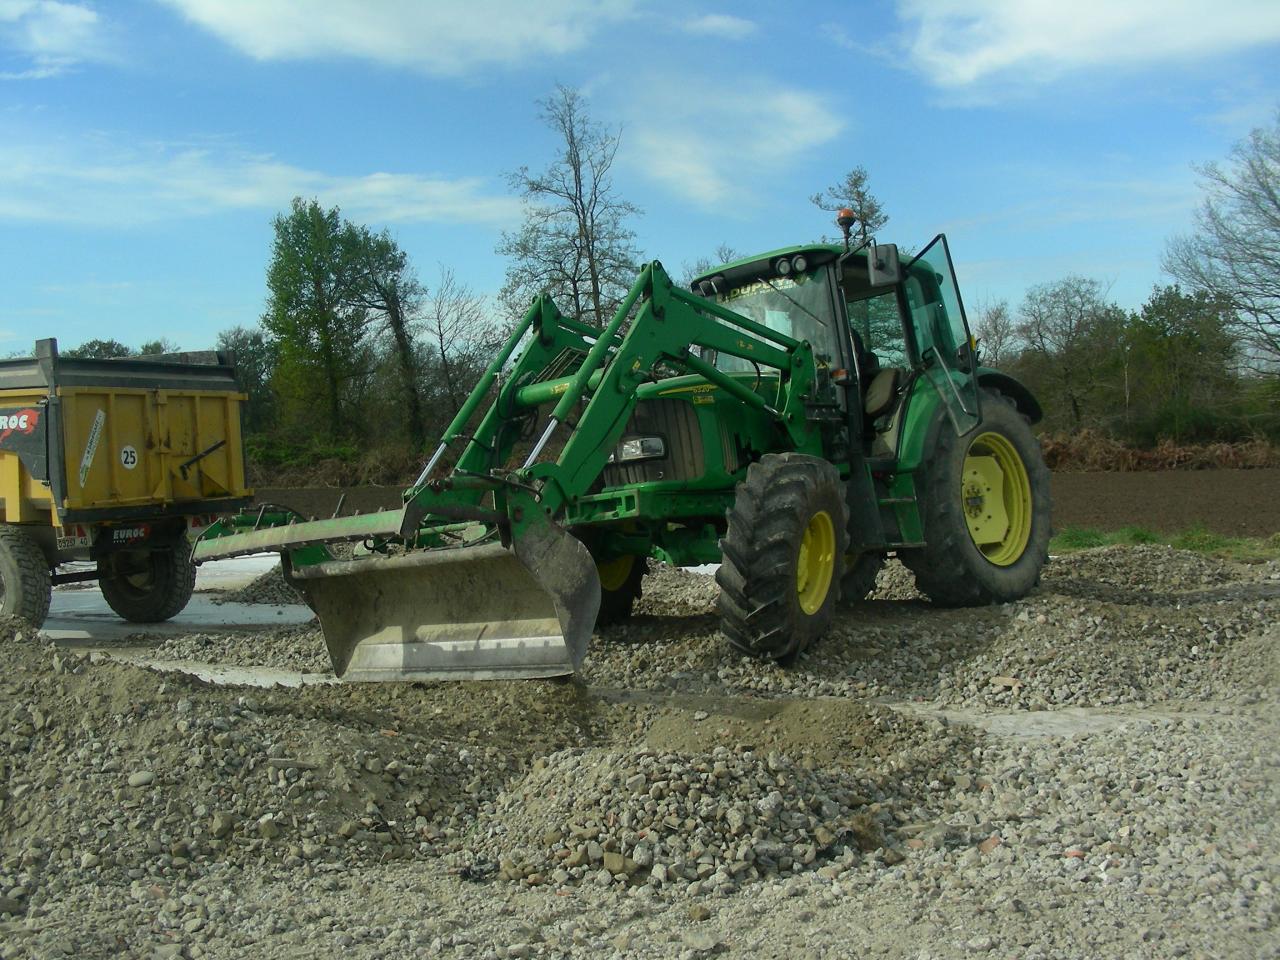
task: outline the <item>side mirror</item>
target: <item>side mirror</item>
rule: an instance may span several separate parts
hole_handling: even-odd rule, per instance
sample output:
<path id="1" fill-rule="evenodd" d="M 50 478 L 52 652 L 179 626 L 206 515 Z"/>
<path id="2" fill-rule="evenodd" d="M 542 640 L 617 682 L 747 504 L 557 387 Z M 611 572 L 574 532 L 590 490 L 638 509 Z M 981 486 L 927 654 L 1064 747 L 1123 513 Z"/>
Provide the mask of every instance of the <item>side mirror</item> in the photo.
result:
<path id="1" fill-rule="evenodd" d="M 868 249 L 867 262 L 869 282 L 872 287 L 894 286 L 902 281 L 902 273 L 898 251 L 896 244 L 882 244 L 878 245 L 873 243 Z"/>

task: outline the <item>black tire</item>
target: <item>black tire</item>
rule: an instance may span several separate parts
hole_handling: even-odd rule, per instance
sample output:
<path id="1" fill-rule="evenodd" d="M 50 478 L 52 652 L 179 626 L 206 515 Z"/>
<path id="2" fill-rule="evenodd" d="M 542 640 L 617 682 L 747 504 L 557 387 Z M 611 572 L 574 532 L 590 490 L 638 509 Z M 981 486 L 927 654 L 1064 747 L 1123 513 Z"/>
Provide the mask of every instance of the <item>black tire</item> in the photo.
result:
<path id="1" fill-rule="evenodd" d="M 737 486 L 734 506 L 727 512 L 728 529 L 720 544 L 723 557 L 716 579 L 721 591 L 718 603 L 722 632 L 734 648 L 755 657 L 787 662 L 825 633 L 840 592 L 840 568 L 848 544 L 846 491 L 836 468 L 825 460 L 793 453 L 766 455 L 748 468 L 746 479 Z M 810 577 L 803 572 L 814 568 L 807 563 L 802 569 L 802 547 L 811 524 L 824 531 L 817 541 L 831 540 L 831 550 L 824 576 Z M 822 565 L 825 547 L 813 562 Z M 808 599 L 802 604 L 802 589 L 806 590 Z"/>
<path id="2" fill-rule="evenodd" d="M 625 621 L 631 617 L 635 601 L 642 596 L 642 581 L 648 570 L 647 558 L 631 555 L 625 555 L 597 565 L 601 576 L 601 602 L 596 625 L 602 627 Z M 631 564 L 615 578 L 608 577 L 610 563 L 625 564 L 628 560 Z"/>
<path id="3" fill-rule="evenodd" d="M 46 620 L 51 602 L 51 570 L 43 553 L 32 537 L 19 527 L 0 525 L 0 615 L 23 618 L 39 628 Z"/>
<path id="4" fill-rule="evenodd" d="M 878 574 L 887 560 L 884 554 L 872 551 L 868 551 L 860 554 L 847 564 L 841 580 L 840 603 L 847 605 L 855 604 L 866 599 L 875 586 Z"/>
<path id="5" fill-rule="evenodd" d="M 101 563 L 100 587 L 109 607 L 125 620 L 140 623 L 156 623 L 170 619 L 185 608 L 193 592 L 196 572 L 188 551 L 180 546 L 166 550 L 146 551 L 129 551 L 111 555 Z"/>
<path id="6" fill-rule="evenodd" d="M 1051 524 L 1050 478 L 1040 447 L 1027 422 L 1010 399 L 994 391 L 983 390 L 981 425 L 965 437 L 958 437 L 947 422 L 941 422 L 935 449 L 924 465 L 917 483 L 926 546 L 921 549 L 899 551 L 899 558 L 913 572 L 918 589 L 936 603 L 946 606 L 968 606 L 1009 602 L 1023 597 L 1036 585 L 1047 556 Z M 975 542 L 966 519 L 966 510 L 982 511 L 982 497 L 966 496 L 965 459 L 971 453 L 984 454 L 983 437 L 992 433 L 1008 443 L 1024 467 L 1030 491 L 1030 527 L 1025 545 L 1017 553 L 1017 537 L 1009 547 L 1015 555 L 994 563 Z"/>

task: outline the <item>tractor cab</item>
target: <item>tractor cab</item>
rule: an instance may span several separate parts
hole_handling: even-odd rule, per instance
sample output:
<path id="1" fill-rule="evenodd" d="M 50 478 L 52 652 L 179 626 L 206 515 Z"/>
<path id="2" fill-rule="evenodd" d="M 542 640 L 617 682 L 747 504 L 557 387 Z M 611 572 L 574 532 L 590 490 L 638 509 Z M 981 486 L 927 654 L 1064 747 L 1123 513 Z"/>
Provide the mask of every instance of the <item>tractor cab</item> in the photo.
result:
<path id="1" fill-rule="evenodd" d="M 976 358 L 945 235 L 939 233 L 919 255 L 901 264 L 896 246 L 868 243 L 843 255 L 838 262 L 838 280 L 858 363 L 866 423 L 865 435 L 874 437 L 875 452 L 887 455 L 895 452 L 908 386 L 923 376 L 936 390 L 958 435 L 968 434 L 980 420 Z"/>
<path id="2" fill-rule="evenodd" d="M 873 455 L 893 456 L 912 384 L 921 376 L 936 388 L 958 434 L 967 433 L 980 419 L 974 352 L 945 237 L 940 234 L 919 254 L 901 263 L 896 245 L 867 243 L 852 249 L 827 244 L 792 247 L 731 263 L 693 281 L 691 290 L 781 334 L 809 342 L 818 363 L 832 370 L 850 370 L 848 405 L 854 420 L 861 409 L 861 434 Z M 760 373 L 751 360 L 722 354 L 712 357 L 717 368 L 728 373 Z"/>

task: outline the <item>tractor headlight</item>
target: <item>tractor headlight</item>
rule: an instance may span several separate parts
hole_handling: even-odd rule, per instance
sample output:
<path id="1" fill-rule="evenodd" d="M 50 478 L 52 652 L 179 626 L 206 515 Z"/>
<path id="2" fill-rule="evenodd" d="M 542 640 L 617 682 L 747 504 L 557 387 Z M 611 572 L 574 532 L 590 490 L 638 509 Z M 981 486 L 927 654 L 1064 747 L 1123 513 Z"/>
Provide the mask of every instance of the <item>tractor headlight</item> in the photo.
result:
<path id="1" fill-rule="evenodd" d="M 655 436 L 648 437 L 635 437 L 624 439 L 609 456 L 608 462 L 613 463 L 632 462 L 653 459 L 661 459 L 667 454 L 663 438 Z"/>

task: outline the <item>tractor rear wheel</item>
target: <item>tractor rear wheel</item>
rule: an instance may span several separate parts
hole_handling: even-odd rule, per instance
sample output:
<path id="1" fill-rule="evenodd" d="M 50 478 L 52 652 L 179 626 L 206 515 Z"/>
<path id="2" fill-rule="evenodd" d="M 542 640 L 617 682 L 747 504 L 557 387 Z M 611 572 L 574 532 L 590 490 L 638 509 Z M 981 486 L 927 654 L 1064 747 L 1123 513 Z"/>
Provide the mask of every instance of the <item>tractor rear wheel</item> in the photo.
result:
<path id="1" fill-rule="evenodd" d="M 821 459 L 797 454 L 769 454 L 749 467 L 746 478 L 737 487 L 734 505 L 727 513 L 728 528 L 720 544 L 723 556 L 717 576 L 721 630 L 733 647 L 751 656 L 788 662 L 825 632 L 839 595 L 842 560 L 848 545 L 846 492 L 836 467 Z"/>
<path id="2" fill-rule="evenodd" d="M 842 604 L 854 604 L 866 599 L 875 586 L 878 573 L 884 566 L 886 558 L 883 553 L 868 551 L 853 557 L 846 556 L 845 570 L 841 582 L 840 600 Z"/>
<path id="3" fill-rule="evenodd" d="M 597 561 L 597 572 L 599 576 L 601 589 L 601 601 L 596 626 L 606 626 L 630 619 L 635 601 L 642 596 L 642 579 L 648 571 L 648 562 L 646 558 L 630 554 L 624 554 L 605 561 Z"/>
<path id="4" fill-rule="evenodd" d="M 189 601 L 194 588 L 196 570 L 188 551 L 179 546 L 162 550 L 121 552 L 104 559 L 100 585 L 104 598 L 113 611 L 127 621 L 142 623 L 155 623 L 167 620 L 183 610 Z"/>
<path id="5" fill-rule="evenodd" d="M 51 571 L 45 556 L 33 538 L 20 527 L 0 525 L 0 615 L 21 617 L 39 628 L 47 617 L 51 600 Z"/>
<path id="6" fill-rule="evenodd" d="M 959 437 L 943 422 L 936 447 L 918 482 L 926 547 L 900 551 L 899 558 L 914 572 L 917 587 L 934 602 L 951 607 L 1009 602 L 1021 598 L 1035 586 L 1047 557 L 1051 506 L 1048 469 L 1029 425 L 1010 399 L 996 392 L 983 391 L 981 424 L 966 437 Z"/>

